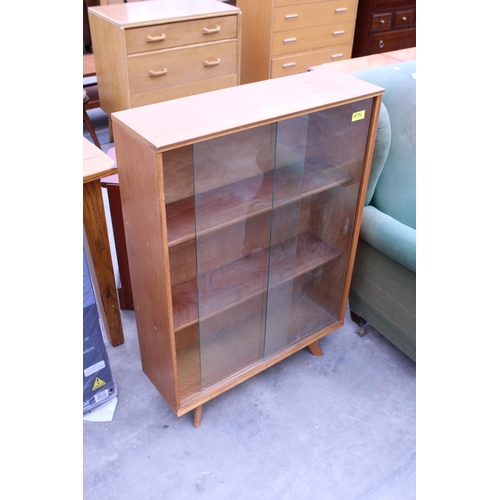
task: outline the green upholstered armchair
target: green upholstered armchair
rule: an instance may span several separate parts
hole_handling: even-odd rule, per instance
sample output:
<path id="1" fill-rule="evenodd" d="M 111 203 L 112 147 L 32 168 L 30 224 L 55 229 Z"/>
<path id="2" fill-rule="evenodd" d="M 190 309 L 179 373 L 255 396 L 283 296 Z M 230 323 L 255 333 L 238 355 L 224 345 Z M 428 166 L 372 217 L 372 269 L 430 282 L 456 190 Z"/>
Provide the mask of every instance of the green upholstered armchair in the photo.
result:
<path id="1" fill-rule="evenodd" d="M 365 204 L 349 299 L 349 305 L 352 319 L 361 327 L 367 322 L 416 362 L 416 60 L 402 63 L 373 68 L 353 73 L 355 77 L 371 82 L 386 89 L 383 98 L 372 165 Z"/>

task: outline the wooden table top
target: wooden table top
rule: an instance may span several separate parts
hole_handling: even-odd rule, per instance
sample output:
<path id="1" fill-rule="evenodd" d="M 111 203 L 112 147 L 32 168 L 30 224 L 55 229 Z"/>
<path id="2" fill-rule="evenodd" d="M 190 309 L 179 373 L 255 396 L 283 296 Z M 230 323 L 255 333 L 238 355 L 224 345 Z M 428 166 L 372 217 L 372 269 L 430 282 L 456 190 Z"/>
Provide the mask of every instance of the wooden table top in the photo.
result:
<path id="1" fill-rule="evenodd" d="M 85 54 L 87 55 L 83 55 L 83 75 L 84 79 L 85 77 L 96 76 L 96 71 L 95 66 L 94 55 L 92 54 Z"/>
<path id="2" fill-rule="evenodd" d="M 83 183 L 90 182 L 115 173 L 117 172 L 117 168 L 113 159 L 111 158 L 100 149 L 84 137 L 83 140 Z"/>
<path id="3" fill-rule="evenodd" d="M 328 63 L 313 67 L 314 71 L 321 68 L 327 68 L 344 73 L 350 73 L 368 68 L 390 64 L 397 62 L 403 62 L 411 60 L 416 60 L 416 47 L 405 49 L 378 54 L 349 59 Z"/>

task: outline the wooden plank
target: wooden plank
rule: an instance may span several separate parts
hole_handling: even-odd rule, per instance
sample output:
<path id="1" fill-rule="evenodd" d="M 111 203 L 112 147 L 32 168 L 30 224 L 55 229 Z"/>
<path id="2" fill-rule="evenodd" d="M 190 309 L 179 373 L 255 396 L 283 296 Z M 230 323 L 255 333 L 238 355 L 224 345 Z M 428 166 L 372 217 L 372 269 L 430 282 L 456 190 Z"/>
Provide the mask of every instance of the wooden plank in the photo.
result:
<path id="1" fill-rule="evenodd" d="M 269 279 L 269 286 L 273 287 L 292 279 L 338 257 L 339 253 L 310 233 L 306 232 L 299 235 L 296 243 L 293 238 L 267 250 L 262 250 L 232 263 L 173 287 L 172 296 L 175 329 L 179 330 L 197 322 L 199 312 L 201 320 L 235 306 L 261 293 L 267 288 Z M 267 276 L 270 268 L 271 277 Z M 201 303 L 197 302 L 199 296 Z"/>
<path id="2" fill-rule="evenodd" d="M 339 73 L 334 75 L 330 72 L 311 71 L 286 77 L 263 81 L 214 91 L 118 112 L 112 114 L 113 123 L 118 123 L 140 142 L 155 152 L 161 152 L 244 129 L 256 127 L 303 114 L 303 109 L 308 109 L 310 113 L 330 107 L 338 106 L 358 100 L 362 96 L 369 98 L 383 93 L 383 89 L 370 83 Z"/>
<path id="3" fill-rule="evenodd" d="M 299 339 L 271 357 L 264 357 L 262 350 L 258 356 L 259 345 L 256 341 L 255 328 L 255 321 L 259 322 L 261 317 L 247 318 L 231 328 L 234 334 L 220 335 L 224 340 L 224 344 L 218 343 L 218 338 L 214 337 L 212 342 L 205 345 L 201 354 L 202 364 L 204 357 L 207 366 L 214 362 L 217 372 L 207 373 L 206 383 L 212 383 L 208 390 L 200 390 L 201 385 L 200 376 L 201 371 L 200 362 L 200 345 L 196 343 L 178 353 L 178 360 L 181 407 L 177 414 L 181 416 L 200 404 L 206 402 L 238 384 L 313 343 L 342 325 L 342 322 L 331 316 L 304 295 L 296 294 L 292 297 L 291 310 L 300 311 L 300 315 L 293 315 L 290 322 L 293 327 L 293 318 L 300 317 L 301 321 L 295 325 L 295 330 L 291 333 Z M 231 356 L 221 355 L 225 352 L 231 352 Z"/>
<path id="4" fill-rule="evenodd" d="M 197 236 L 201 236 L 237 222 L 247 220 L 251 217 L 279 208 L 283 205 L 293 203 L 302 198 L 322 192 L 338 185 L 351 183 L 352 177 L 340 169 L 312 157 L 305 165 L 297 164 L 286 167 L 228 185 L 224 185 L 211 191 L 197 195 L 196 198 L 189 197 L 167 205 L 169 245 L 172 246 L 194 238 L 194 206 L 196 202 L 196 224 Z M 297 192 L 299 186 L 302 192 Z"/>
<path id="5" fill-rule="evenodd" d="M 146 149 L 138 147 L 133 138 L 128 135 L 118 126 L 115 132 L 116 156 L 119 166 L 120 190 L 134 304 L 143 370 L 160 393 L 173 409 L 179 409 L 179 400 L 177 382 L 177 369 L 175 357 L 175 340 L 173 327 L 169 270 L 170 266 L 166 235 L 166 221 L 161 158 Z M 137 165 L 141 165 L 141 172 L 138 176 Z"/>
<path id="6" fill-rule="evenodd" d="M 188 2 L 179 0 L 170 0 L 167 2 L 157 2 L 153 3 L 145 2 L 137 2 L 102 6 L 89 8 L 89 13 L 92 12 L 112 22 L 118 26 L 124 28 L 133 28 L 155 24 L 160 24 L 168 22 L 178 22 L 197 18 L 198 17 L 214 17 L 224 15 L 233 15 L 240 10 L 224 2 L 220 2 L 216 0 L 189 0 Z"/>

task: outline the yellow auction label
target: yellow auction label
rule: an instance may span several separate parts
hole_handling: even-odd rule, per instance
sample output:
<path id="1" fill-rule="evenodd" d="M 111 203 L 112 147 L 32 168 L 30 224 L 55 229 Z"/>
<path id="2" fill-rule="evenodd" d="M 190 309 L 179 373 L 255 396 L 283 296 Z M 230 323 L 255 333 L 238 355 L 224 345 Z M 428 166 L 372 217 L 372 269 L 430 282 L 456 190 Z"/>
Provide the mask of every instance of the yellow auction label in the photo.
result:
<path id="1" fill-rule="evenodd" d="M 361 110 L 363 111 L 354 112 L 352 115 L 352 122 L 364 119 L 365 117 L 365 110 Z"/>
<path id="2" fill-rule="evenodd" d="M 97 377 L 96 378 L 93 387 L 93 391 L 102 387 L 107 384 L 106 383 L 106 382 Z"/>

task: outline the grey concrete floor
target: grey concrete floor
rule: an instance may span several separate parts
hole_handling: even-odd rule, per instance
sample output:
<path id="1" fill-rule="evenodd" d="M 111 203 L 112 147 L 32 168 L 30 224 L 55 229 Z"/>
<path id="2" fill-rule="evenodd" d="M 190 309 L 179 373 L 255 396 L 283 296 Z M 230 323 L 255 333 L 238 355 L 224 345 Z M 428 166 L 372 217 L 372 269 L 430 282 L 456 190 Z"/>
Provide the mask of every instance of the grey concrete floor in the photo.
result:
<path id="1" fill-rule="evenodd" d="M 304 500 L 308 499 L 371 500 L 410 500 L 416 498 L 416 364 L 370 326 L 361 338 L 347 312 L 345 325 L 320 341 L 325 356 L 315 358 L 306 348 L 204 405 L 203 420 L 200 428 L 194 429 L 191 413 L 178 418 L 142 372 L 134 313 L 122 310 L 125 343 L 117 347 L 106 346 L 118 393 L 115 414 L 110 422 L 83 422 L 84 498 L 104 500 L 188 500 L 199 498 L 214 500 Z M 102 148 L 106 151 L 113 145 L 108 140 L 107 117 L 98 109 L 89 113 L 95 124 Z M 84 136 L 90 138 L 84 124 Z"/>

